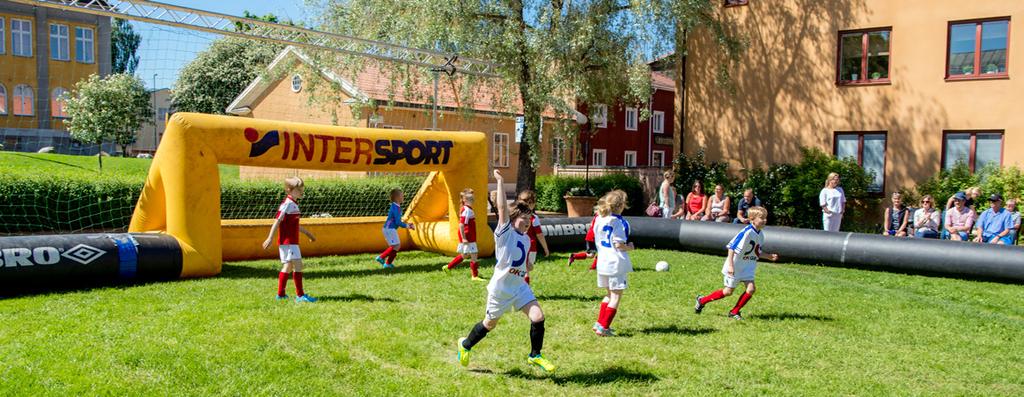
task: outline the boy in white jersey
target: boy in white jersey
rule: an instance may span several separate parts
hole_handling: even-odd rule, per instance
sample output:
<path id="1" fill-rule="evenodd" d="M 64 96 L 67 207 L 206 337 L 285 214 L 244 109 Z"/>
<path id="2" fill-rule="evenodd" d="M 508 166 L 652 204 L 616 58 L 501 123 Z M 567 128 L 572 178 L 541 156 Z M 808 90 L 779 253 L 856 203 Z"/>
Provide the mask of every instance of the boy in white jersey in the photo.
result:
<path id="1" fill-rule="evenodd" d="M 530 218 L 532 211 L 524 204 L 518 201 L 511 210 L 506 203 L 503 178 L 496 169 L 493 173 L 497 183 L 497 196 L 495 203 L 498 213 L 498 225 L 495 230 L 496 266 L 489 283 L 485 319 L 474 326 L 466 338 L 459 338 L 457 357 L 461 365 L 468 366 L 470 350 L 491 331 L 495 328 L 502 315 L 510 309 L 520 311 L 527 315 L 531 322 L 530 336 L 531 352 L 528 357 L 528 363 L 549 372 L 554 371 L 556 367 L 541 355 L 544 335 L 544 314 L 525 278 L 532 267 L 528 260 L 530 237 L 526 234 L 530 227 Z"/>
<path id="2" fill-rule="evenodd" d="M 597 248 L 597 286 L 607 290 L 607 294 L 602 300 L 597 321 L 592 328 L 598 336 L 614 336 L 614 332 L 610 327 L 615 316 L 624 291 L 627 287 L 627 275 L 633 270 L 631 261 L 628 251 L 634 249 L 632 242 L 627 242 L 629 233 L 629 223 L 620 215 L 626 207 L 627 197 L 623 190 L 616 190 L 608 193 L 603 197 L 597 208 L 598 216 L 594 224 L 594 230 Z"/>
<path id="3" fill-rule="evenodd" d="M 757 260 L 762 258 L 774 261 L 778 260 L 778 254 L 762 255 L 761 249 L 764 239 L 762 229 L 767 220 L 767 211 L 762 207 L 756 206 L 748 209 L 749 224 L 735 236 L 727 246 L 728 252 L 722 271 L 724 278 L 724 288 L 715 291 L 707 296 L 697 295 L 695 306 L 695 313 L 700 314 L 707 303 L 730 296 L 735 288 L 742 282 L 746 285 L 746 291 L 742 294 L 734 307 L 729 313 L 730 317 L 737 320 L 742 320 L 740 312 L 756 290 L 754 280 Z"/>

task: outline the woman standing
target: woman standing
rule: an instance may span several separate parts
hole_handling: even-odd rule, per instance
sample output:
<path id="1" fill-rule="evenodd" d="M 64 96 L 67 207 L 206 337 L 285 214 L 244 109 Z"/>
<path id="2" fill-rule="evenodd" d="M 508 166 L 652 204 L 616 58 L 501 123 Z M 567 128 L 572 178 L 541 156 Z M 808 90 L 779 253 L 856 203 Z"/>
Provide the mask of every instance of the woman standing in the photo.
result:
<path id="1" fill-rule="evenodd" d="M 662 213 L 662 217 L 667 219 L 672 217 L 676 207 L 676 190 L 672 184 L 674 181 L 674 173 L 670 170 L 663 172 L 664 179 L 659 188 L 659 203 Z"/>
<path id="2" fill-rule="evenodd" d="M 823 229 L 827 231 L 838 232 L 839 230 L 846 202 L 845 193 L 840 185 L 840 178 L 837 173 L 833 172 L 828 175 L 824 186 L 819 195 L 819 205 L 822 209 L 823 217 Z"/>
<path id="3" fill-rule="evenodd" d="M 695 180 L 692 187 L 692 191 L 687 196 L 683 208 L 676 214 L 680 217 L 685 217 L 686 220 L 700 221 L 706 212 L 708 203 L 707 196 L 704 192 L 703 185 L 700 180 Z"/>
<path id="4" fill-rule="evenodd" d="M 730 218 L 731 198 L 725 195 L 724 188 L 720 183 L 715 186 L 714 194 L 709 198 L 709 207 L 707 213 L 703 219 L 704 221 L 729 222 Z"/>

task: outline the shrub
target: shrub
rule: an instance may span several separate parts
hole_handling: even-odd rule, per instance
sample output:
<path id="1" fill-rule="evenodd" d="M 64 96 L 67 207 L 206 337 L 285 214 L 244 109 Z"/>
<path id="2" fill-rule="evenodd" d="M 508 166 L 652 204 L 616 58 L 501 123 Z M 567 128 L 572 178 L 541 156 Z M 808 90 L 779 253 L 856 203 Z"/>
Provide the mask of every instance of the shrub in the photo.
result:
<path id="1" fill-rule="evenodd" d="M 715 162 L 707 163 L 704 152 L 701 148 L 693 157 L 689 157 L 684 154 L 679 155 L 674 161 L 674 168 L 676 175 L 675 184 L 677 191 L 684 196 L 691 191 L 692 184 L 696 180 L 700 180 L 703 184 L 705 192 L 709 194 L 713 192 L 713 187 L 717 184 L 722 184 L 728 190 L 734 186 L 733 180 L 728 173 L 728 164 L 723 162 Z"/>
<path id="2" fill-rule="evenodd" d="M 971 173 L 969 167 L 963 162 L 958 162 L 949 170 L 942 170 L 923 182 L 917 185 L 913 191 L 908 192 L 909 199 L 913 199 L 908 203 L 917 203 L 919 197 L 926 195 L 930 195 L 937 201 L 940 208 L 944 206 L 947 199 L 959 191 L 962 191 L 973 186 L 981 186 L 981 180 L 980 175 Z M 983 190 L 983 193 L 989 193 L 989 190 Z M 903 200 L 907 202 L 907 197 Z"/>
<path id="3" fill-rule="evenodd" d="M 990 193 L 998 193 L 1002 195 L 1005 200 L 1024 197 L 1024 172 L 1019 168 L 1015 166 L 1002 167 L 990 166 L 982 170 L 981 174 L 983 198 L 987 197 Z"/>
<path id="4" fill-rule="evenodd" d="M 564 197 L 572 189 L 585 187 L 586 179 L 577 177 L 539 176 L 536 183 L 537 203 L 537 209 L 543 211 L 566 212 L 566 207 Z M 643 214 L 645 207 L 643 196 L 643 189 L 638 179 L 622 174 L 609 174 L 602 176 L 590 178 L 589 186 L 596 196 L 600 197 L 610 191 L 620 189 L 626 192 L 629 199 L 629 207 L 624 213 L 628 215 L 639 215 Z"/>

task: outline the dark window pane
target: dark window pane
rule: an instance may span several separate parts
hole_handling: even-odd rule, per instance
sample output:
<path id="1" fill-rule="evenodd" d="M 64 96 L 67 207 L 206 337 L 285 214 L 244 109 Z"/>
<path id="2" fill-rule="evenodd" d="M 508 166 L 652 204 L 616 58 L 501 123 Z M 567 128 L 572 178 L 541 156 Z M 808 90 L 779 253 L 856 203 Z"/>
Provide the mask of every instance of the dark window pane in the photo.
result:
<path id="1" fill-rule="evenodd" d="M 946 170 L 952 169 L 954 165 L 959 162 L 967 163 L 969 161 L 970 143 L 970 134 L 964 133 L 946 134 L 945 151 L 944 156 L 945 162 L 942 168 Z"/>
<path id="2" fill-rule="evenodd" d="M 840 81 L 856 81 L 862 79 L 861 64 L 863 53 L 862 33 L 851 33 L 841 35 L 841 54 L 840 77 Z"/>
<path id="3" fill-rule="evenodd" d="M 975 162 L 975 171 L 979 172 L 986 166 L 990 164 L 1000 165 L 1002 136 L 997 133 L 978 133 L 976 137 Z"/>
<path id="4" fill-rule="evenodd" d="M 965 24 L 952 25 L 950 30 L 949 57 L 948 73 L 950 76 L 974 74 L 974 60 L 976 44 L 976 24 L 975 23 Z"/>
<path id="5" fill-rule="evenodd" d="M 1008 21 L 994 21 L 982 23 L 982 30 L 981 53 L 981 72 L 986 74 L 1005 73 L 1006 71 Z"/>
<path id="6" fill-rule="evenodd" d="M 859 139 L 858 135 L 848 134 L 836 136 L 836 150 L 835 157 L 841 159 L 849 158 L 858 161 L 858 151 Z"/>
<path id="7" fill-rule="evenodd" d="M 873 32 L 868 34 L 869 49 L 868 50 L 868 78 L 873 79 L 888 79 L 890 47 L 890 32 L 885 31 L 883 32 Z"/>
<path id="8" fill-rule="evenodd" d="M 885 148 L 886 136 L 883 134 L 865 134 L 864 139 L 863 158 L 862 165 L 865 170 L 873 174 L 873 182 L 868 186 L 868 190 L 872 192 L 881 192 L 884 188 L 884 174 Z"/>

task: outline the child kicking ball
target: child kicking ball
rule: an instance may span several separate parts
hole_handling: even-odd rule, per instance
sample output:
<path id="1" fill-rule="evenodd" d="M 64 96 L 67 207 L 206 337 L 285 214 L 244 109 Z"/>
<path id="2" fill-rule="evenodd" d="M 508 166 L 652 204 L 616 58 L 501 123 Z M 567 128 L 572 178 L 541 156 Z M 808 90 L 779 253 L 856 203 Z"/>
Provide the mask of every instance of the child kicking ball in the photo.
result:
<path id="1" fill-rule="evenodd" d="M 706 296 L 697 295 L 694 310 L 698 315 L 708 303 L 731 295 L 740 282 L 745 283 L 746 289 L 729 314 L 732 319 L 743 320 L 740 312 L 753 295 L 756 289 L 754 280 L 757 260 L 762 258 L 774 261 L 778 260 L 778 254 L 762 255 L 761 249 L 764 239 L 763 228 L 767 220 L 767 211 L 762 207 L 756 206 L 748 209 L 748 216 L 750 223 L 739 232 L 727 245 L 728 253 L 722 269 L 724 277 L 724 288 L 717 290 Z"/>

